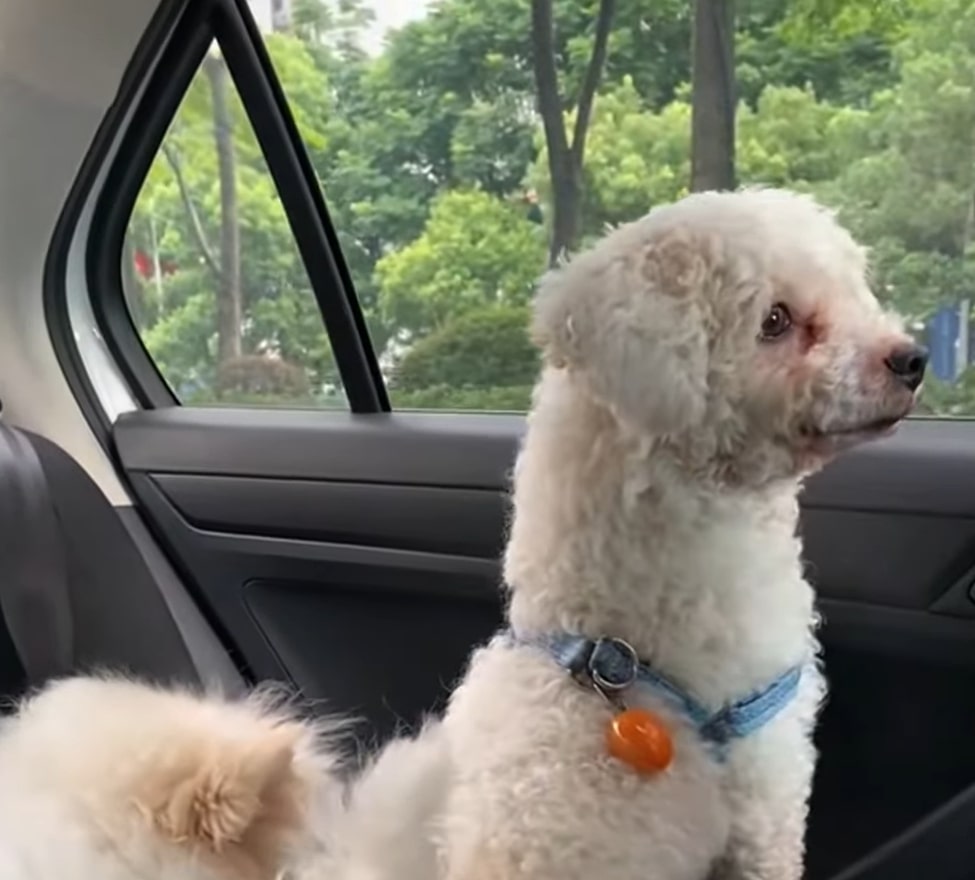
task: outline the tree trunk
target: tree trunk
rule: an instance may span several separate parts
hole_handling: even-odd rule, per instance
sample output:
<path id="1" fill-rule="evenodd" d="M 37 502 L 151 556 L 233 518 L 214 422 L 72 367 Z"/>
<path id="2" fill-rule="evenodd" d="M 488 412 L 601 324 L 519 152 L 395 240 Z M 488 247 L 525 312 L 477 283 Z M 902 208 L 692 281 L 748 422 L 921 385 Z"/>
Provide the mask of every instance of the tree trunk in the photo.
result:
<path id="1" fill-rule="evenodd" d="M 583 187 L 582 170 L 577 164 L 570 149 L 554 156 L 550 148 L 549 153 L 549 167 L 553 200 L 552 225 L 549 253 L 549 264 L 553 266 L 574 248 L 578 240 L 581 223 Z"/>
<path id="2" fill-rule="evenodd" d="M 203 64 L 210 82 L 214 134 L 217 153 L 221 211 L 220 224 L 220 248 L 217 301 L 217 367 L 242 355 L 242 307 L 240 253 L 240 236 L 236 182 L 236 161 L 232 117 L 229 104 L 229 75 L 223 58 L 209 54 Z"/>
<path id="3" fill-rule="evenodd" d="M 552 5 L 552 0 L 532 0 L 532 28 L 533 62 L 539 111 L 545 135 L 553 203 L 552 235 L 549 252 L 549 261 L 551 266 L 576 245 L 580 231 L 583 191 L 583 174 L 585 147 L 593 104 L 607 56 L 609 35 L 616 9 L 616 0 L 601 0 L 597 16 L 593 46 L 586 73 L 576 103 L 576 116 L 571 144 L 568 139 L 565 126 L 563 98 L 559 90 Z"/>
<path id="4" fill-rule="evenodd" d="M 734 0 L 695 0 L 692 45 L 692 126 L 691 149 L 691 190 L 696 192 L 710 190 L 729 190 L 735 188 L 735 116 L 737 99 L 734 60 Z"/>

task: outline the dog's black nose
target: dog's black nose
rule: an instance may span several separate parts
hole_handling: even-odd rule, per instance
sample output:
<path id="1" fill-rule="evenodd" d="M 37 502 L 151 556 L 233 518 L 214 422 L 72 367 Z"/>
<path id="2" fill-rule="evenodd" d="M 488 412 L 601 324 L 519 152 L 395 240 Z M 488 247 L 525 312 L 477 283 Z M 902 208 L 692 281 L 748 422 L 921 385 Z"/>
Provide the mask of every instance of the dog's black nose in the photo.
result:
<path id="1" fill-rule="evenodd" d="M 911 391 L 915 391 L 922 383 L 929 356 L 926 348 L 915 345 L 894 350 L 885 360 L 885 364 L 894 376 Z"/>

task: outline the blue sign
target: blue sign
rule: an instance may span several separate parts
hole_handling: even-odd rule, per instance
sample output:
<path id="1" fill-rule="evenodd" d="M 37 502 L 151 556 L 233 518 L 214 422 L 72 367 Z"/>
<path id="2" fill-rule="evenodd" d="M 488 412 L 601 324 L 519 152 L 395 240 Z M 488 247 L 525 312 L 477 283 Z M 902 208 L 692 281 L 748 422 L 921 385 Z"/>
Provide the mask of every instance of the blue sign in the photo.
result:
<path id="1" fill-rule="evenodd" d="M 930 353 L 930 370 L 939 379 L 946 382 L 953 382 L 958 375 L 957 348 L 960 329 L 960 318 L 958 306 L 944 306 L 931 317 L 928 327 L 928 345 Z"/>

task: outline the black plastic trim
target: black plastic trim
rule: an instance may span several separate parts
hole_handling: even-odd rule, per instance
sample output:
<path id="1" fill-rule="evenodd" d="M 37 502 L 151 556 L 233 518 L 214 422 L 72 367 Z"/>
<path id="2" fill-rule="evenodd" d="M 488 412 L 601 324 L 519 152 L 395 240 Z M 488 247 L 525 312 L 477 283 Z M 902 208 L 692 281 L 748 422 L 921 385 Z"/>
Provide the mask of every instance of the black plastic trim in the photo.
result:
<path id="1" fill-rule="evenodd" d="M 823 640 L 827 650 L 827 664 L 830 650 L 850 651 L 862 655 L 888 658 L 892 661 L 907 660 L 970 670 L 975 670 L 975 628 L 972 621 L 935 614 L 919 609 L 890 608 L 832 597 L 819 597 L 818 605 L 824 623 Z"/>
<path id="2" fill-rule="evenodd" d="M 117 133 L 157 62 L 159 48 L 175 27 L 187 4 L 187 0 L 162 0 L 143 35 L 123 76 L 114 101 L 97 129 L 91 145 L 84 158 L 56 223 L 45 261 L 43 280 L 43 301 L 45 320 L 54 351 L 70 389 L 91 429 L 105 448 L 111 445 L 111 422 L 101 406 L 83 363 L 70 322 L 66 283 L 67 263 L 73 236 Z"/>
<path id="3" fill-rule="evenodd" d="M 118 422 L 114 436 L 127 470 L 274 478 L 323 479 L 417 485 L 496 489 L 505 485 L 525 428 L 525 417 L 516 415 L 400 412 L 359 416 L 343 412 L 225 408 L 182 408 L 173 410 L 124 414 Z M 975 517 L 975 499 L 970 482 L 975 463 L 975 421 L 911 419 L 894 436 L 847 453 L 809 481 L 802 498 L 804 508 L 945 517 Z"/>
<path id="4" fill-rule="evenodd" d="M 970 880 L 975 869 L 975 786 L 968 787 L 954 798 L 922 818 L 904 832 L 836 875 L 832 880 L 914 880 L 926 876 L 943 880 Z"/>
<path id="5" fill-rule="evenodd" d="M 496 490 L 505 488 L 526 419 L 520 416 L 471 414 L 405 413 L 354 415 L 347 412 L 184 407 L 122 414 L 116 425 L 113 437 L 126 472 L 170 473 L 431 486 Z"/>
<path id="6" fill-rule="evenodd" d="M 152 476 L 155 483 L 188 523 L 199 529 L 211 529 L 229 533 L 355 544 L 362 546 L 454 554 L 496 560 L 501 556 L 507 499 L 503 490 L 455 489 L 324 480 L 289 480 L 195 475 L 161 474 Z M 410 516 L 409 511 L 423 511 L 423 516 Z"/>

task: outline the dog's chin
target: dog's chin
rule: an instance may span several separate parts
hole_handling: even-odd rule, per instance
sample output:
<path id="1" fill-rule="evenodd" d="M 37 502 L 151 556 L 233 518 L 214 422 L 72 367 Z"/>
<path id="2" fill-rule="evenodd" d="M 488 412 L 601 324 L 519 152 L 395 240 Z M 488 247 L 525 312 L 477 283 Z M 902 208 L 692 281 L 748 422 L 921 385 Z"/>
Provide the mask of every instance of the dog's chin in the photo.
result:
<path id="1" fill-rule="evenodd" d="M 895 414 L 887 415 L 861 422 L 855 422 L 825 427 L 811 425 L 801 428 L 799 446 L 801 452 L 814 458 L 820 458 L 827 461 L 839 454 L 857 446 L 892 435 L 914 406 L 912 406 Z"/>

